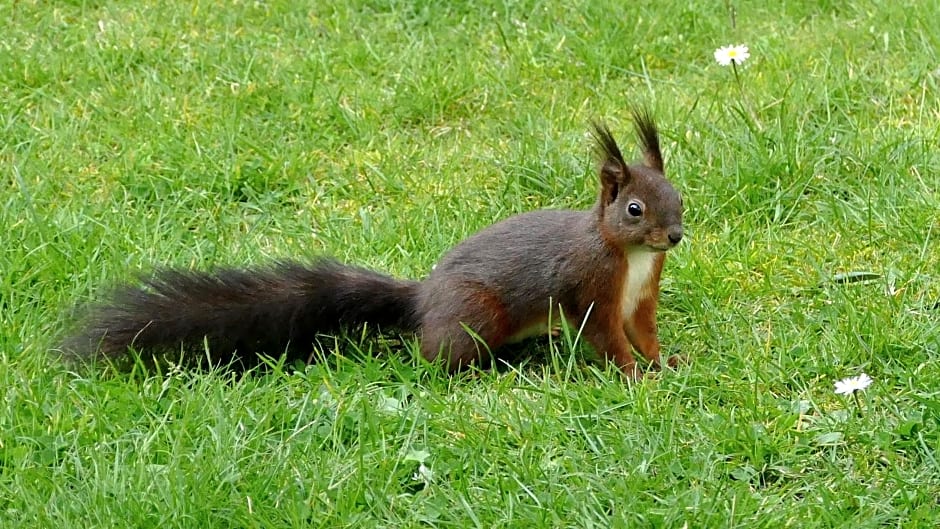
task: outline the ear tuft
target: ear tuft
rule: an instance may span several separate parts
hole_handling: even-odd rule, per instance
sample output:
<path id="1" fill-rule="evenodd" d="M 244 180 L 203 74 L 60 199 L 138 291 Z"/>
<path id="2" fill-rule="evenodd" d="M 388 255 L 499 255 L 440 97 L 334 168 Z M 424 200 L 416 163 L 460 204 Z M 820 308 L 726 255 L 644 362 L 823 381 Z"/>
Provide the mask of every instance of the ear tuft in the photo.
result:
<path id="1" fill-rule="evenodd" d="M 619 165 L 622 167 L 627 167 L 621 152 L 609 129 L 606 124 L 599 122 L 593 122 L 593 135 L 596 143 L 595 148 L 598 156 L 604 166 L 611 165 Z"/>
<path id="2" fill-rule="evenodd" d="M 663 173 L 664 169 L 663 159 L 660 146 L 658 130 L 647 109 L 634 109 L 632 112 L 636 131 L 639 137 L 643 153 L 645 164 L 649 167 L 657 170 Z"/>
<path id="3" fill-rule="evenodd" d="M 600 160 L 601 200 L 604 205 L 612 203 L 617 197 L 622 186 L 626 184 L 630 177 L 628 167 L 624 160 L 621 152 L 608 127 L 604 123 L 594 122 L 593 127 L 593 135 L 596 143 L 595 149 Z"/>

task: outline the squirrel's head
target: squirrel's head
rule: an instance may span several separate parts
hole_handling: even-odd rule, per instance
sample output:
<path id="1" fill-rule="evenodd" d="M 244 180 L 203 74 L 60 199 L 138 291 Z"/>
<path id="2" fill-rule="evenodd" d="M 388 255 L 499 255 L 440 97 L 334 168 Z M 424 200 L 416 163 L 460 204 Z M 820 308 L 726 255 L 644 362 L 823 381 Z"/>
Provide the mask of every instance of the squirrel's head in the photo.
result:
<path id="1" fill-rule="evenodd" d="M 594 124 L 594 131 L 600 162 L 600 195 L 596 210 L 602 237 L 608 242 L 625 249 L 644 249 L 648 251 L 666 251 L 679 243 L 683 236 L 682 212 L 683 204 L 680 195 L 664 176 L 662 157 L 657 129 L 647 112 L 633 111 L 633 117 L 643 150 L 644 159 L 642 164 L 627 164 L 609 130 L 604 124 Z"/>

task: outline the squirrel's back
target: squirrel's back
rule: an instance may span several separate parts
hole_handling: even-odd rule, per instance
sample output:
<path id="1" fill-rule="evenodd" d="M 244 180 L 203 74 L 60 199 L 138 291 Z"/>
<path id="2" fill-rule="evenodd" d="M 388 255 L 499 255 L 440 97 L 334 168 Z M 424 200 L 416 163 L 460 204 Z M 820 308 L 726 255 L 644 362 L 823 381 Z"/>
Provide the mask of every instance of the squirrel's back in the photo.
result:
<path id="1" fill-rule="evenodd" d="M 457 281 L 477 284 L 481 287 L 504 293 L 505 303 L 525 312 L 538 305 L 540 310 L 548 308 L 552 298 L 557 302 L 569 293 L 583 277 L 595 273 L 592 269 L 598 262 L 593 256 L 604 252 L 603 243 L 597 235 L 591 215 L 585 211 L 569 210 L 541 210 L 515 215 L 485 228 L 461 242 L 444 255 L 421 287 L 423 313 L 447 297 L 450 285 Z"/>

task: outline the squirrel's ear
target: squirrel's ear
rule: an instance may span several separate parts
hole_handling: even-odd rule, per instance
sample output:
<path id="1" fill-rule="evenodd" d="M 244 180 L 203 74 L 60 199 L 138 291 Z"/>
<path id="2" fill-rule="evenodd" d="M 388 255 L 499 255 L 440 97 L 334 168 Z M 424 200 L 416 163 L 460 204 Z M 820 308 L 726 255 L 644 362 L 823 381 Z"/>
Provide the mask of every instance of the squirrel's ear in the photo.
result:
<path id="1" fill-rule="evenodd" d="M 601 199 L 605 205 L 614 201 L 619 193 L 621 187 L 627 184 L 630 178 L 628 167 L 624 160 L 621 152 L 608 127 L 604 124 L 595 122 L 593 126 L 593 133 L 596 144 L 595 148 L 600 161 Z"/>
<path id="2" fill-rule="evenodd" d="M 660 144 L 658 130 L 648 110 L 633 109 L 633 115 L 635 128 L 641 143 L 645 165 L 660 172 L 664 172 L 664 164 Z"/>
<path id="3" fill-rule="evenodd" d="M 601 191 L 601 201 L 604 205 L 608 205 L 616 200 L 621 188 L 629 178 L 629 171 L 625 165 L 613 160 L 608 160 L 603 162 L 600 169 Z"/>

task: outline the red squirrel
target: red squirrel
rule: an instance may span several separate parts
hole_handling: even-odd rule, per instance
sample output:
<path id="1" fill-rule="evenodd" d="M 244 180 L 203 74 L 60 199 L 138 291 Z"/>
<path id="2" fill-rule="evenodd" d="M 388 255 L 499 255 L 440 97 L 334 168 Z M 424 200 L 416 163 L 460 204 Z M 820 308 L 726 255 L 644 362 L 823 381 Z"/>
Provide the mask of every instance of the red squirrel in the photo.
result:
<path id="1" fill-rule="evenodd" d="M 324 258 L 308 264 L 284 262 L 253 270 L 224 269 L 209 273 L 163 269 L 141 286 L 127 285 L 116 289 L 109 301 L 94 308 L 80 332 L 68 339 L 62 348 L 83 355 L 99 353 L 112 359 L 132 349 L 156 353 L 198 349 L 204 346 L 216 362 L 241 362 L 258 353 L 283 354 L 305 359 L 318 335 L 365 323 L 417 333 L 423 357 L 430 361 L 441 359 L 451 371 L 491 359 L 492 352 L 508 343 L 551 330 L 550 315 L 564 314 L 601 356 L 632 378 L 642 375 L 631 352 L 635 349 L 657 368 L 661 363 L 656 317 L 660 277 L 666 251 L 678 244 L 683 237 L 682 198 L 666 179 L 657 128 L 646 111 L 632 112 L 643 153 L 643 163 L 627 164 L 607 125 L 595 124 L 593 134 L 599 159 L 600 193 L 591 210 L 542 210 L 516 215 L 483 229 L 449 250 L 423 281 L 401 280 Z"/>

